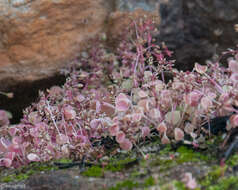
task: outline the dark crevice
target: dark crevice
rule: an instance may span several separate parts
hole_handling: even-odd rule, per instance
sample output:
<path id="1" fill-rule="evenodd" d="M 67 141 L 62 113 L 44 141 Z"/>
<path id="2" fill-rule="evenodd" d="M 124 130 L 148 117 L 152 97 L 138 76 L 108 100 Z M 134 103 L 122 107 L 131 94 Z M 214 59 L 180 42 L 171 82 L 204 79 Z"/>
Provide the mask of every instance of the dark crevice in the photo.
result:
<path id="1" fill-rule="evenodd" d="M 26 107 L 30 106 L 33 102 L 37 101 L 39 92 L 40 90 L 43 91 L 51 87 L 52 86 L 57 85 L 62 86 L 65 82 L 66 77 L 62 75 L 57 75 L 52 77 L 32 82 L 26 81 L 10 86 L 7 88 L 7 92 L 13 92 L 15 97 L 11 98 L 7 98 L 6 96 L 0 95 L 0 109 L 3 109 L 8 111 L 12 113 L 13 117 L 10 122 L 13 124 L 19 123 L 19 122 L 23 115 L 23 111 Z"/>

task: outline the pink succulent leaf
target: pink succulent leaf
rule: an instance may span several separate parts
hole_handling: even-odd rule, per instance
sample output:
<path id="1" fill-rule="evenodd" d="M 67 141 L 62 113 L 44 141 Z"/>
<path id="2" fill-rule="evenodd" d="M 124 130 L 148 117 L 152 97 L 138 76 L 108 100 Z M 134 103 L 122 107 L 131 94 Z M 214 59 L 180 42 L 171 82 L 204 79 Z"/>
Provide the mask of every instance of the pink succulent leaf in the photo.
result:
<path id="1" fill-rule="evenodd" d="M 167 48 L 164 50 L 166 54 L 170 57 L 172 56 L 173 52 L 173 51 L 168 50 L 168 48 Z"/>
<path id="2" fill-rule="evenodd" d="M 10 127 L 8 130 L 8 132 L 12 137 L 16 135 L 16 133 L 20 130 L 15 127 Z"/>
<path id="3" fill-rule="evenodd" d="M 76 113 L 72 106 L 68 106 L 63 109 L 65 119 L 67 120 L 71 120 L 76 118 Z"/>
<path id="4" fill-rule="evenodd" d="M 99 113 L 101 110 L 101 106 L 102 108 L 100 101 L 96 101 L 96 113 Z"/>
<path id="5" fill-rule="evenodd" d="M 207 111 L 211 108 L 213 104 L 211 99 L 208 97 L 204 97 L 202 98 L 201 99 L 201 105 L 204 110 Z"/>
<path id="6" fill-rule="evenodd" d="M 196 189 L 197 187 L 197 183 L 195 179 L 194 178 L 190 180 L 189 181 L 186 185 L 189 189 Z"/>
<path id="7" fill-rule="evenodd" d="M 184 100 L 186 104 L 192 106 L 192 107 L 196 107 L 198 104 L 201 97 L 201 96 L 202 95 L 197 92 L 193 91 L 188 94 L 184 96 Z"/>
<path id="8" fill-rule="evenodd" d="M 204 74 L 207 70 L 207 66 L 198 64 L 199 63 L 195 63 L 195 68 L 196 72 L 201 73 L 199 74 Z"/>
<path id="9" fill-rule="evenodd" d="M 93 119 L 92 121 L 91 119 L 90 126 L 91 128 L 95 129 L 101 124 L 101 120 L 99 119 Z"/>
<path id="10" fill-rule="evenodd" d="M 35 124 L 35 128 L 40 132 L 44 132 L 48 127 L 48 125 L 47 124 L 43 122 L 40 122 Z"/>
<path id="11" fill-rule="evenodd" d="M 113 125 L 109 127 L 109 132 L 111 136 L 116 136 L 119 132 L 120 128 L 119 128 L 118 124 L 113 124 Z"/>
<path id="12" fill-rule="evenodd" d="M 7 168 L 11 167 L 12 163 L 12 160 L 8 158 L 3 158 L 1 159 L 0 160 L 0 166 L 9 167 Z"/>
<path id="13" fill-rule="evenodd" d="M 229 68 L 231 72 L 236 73 L 238 73 L 238 64 L 237 60 L 231 59 L 228 63 L 228 68 Z"/>
<path id="14" fill-rule="evenodd" d="M 152 119 L 156 119 L 157 120 L 161 119 L 162 115 L 159 109 L 155 108 L 154 108 L 150 110 L 149 114 Z"/>
<path id="15" fill-rule="evenodd" d="M 13 144 L 17 144 L 20 145 L 22 143 L 23 139 L 21 137 L 17 136 L 16 136 L 12 138 L 12 142 Z"/>
<path id="16" fill-rule="evenodd" d="M 31 112 L 28 116 L 29 123 L 30 121 L 32 124 L 36 123 L 41 122 L 42 118 L 38 115 L 38 112 L 34 111 L 36 112 Z"/>
<path id="17" fill-rule="evenodd" d="M 227 122 L 226 126 L 226 130 L 229 131 L 233 128 L 231 124 L 229 123 L 231 122 Z"/>
<path id="18" fill-rule="evenodd" d="M 156 128 L 159 133 L 162 134 L 166 132 L 167 131 L 167 127 L 165 123 L 166 122 L 162 122 L 156 127 L 158 128 Z"/>
<path id="19" fill-rule="evenodd" d="M 0 110 L 0 126 L 7 125 L 10 123 L 9 120 L 9 116 L 8 112 L 7 112 L 4 110 Z"/>
<path id="20" fill-rule="evenodd" d="M 83 135 L 77 135 L 77 138 L 81 144 L 86 144 L 89 140 L 87 139 L 89 138 Z M 94 138 L 96 138 L 95 136 Z"/>
<path id="21" fill-rule="evenodd" d="M 181 118 L 181 114 L 180 111 L 170 111 L 172 112 L 168 112 L 165 116 L 165 120 L 166 122 L 171 124 L 174 125 L 178 124 Z"/>
<path id="22" fill-rule="evenodd" d="M 217 96 L 217 94 L 213 92 L 208 92 L 207 96 L 212 99 L 215 99 Z"/>
<path id="23" fill-rule="evenodd" d="M 161 100 L 160 100 L 162 104 L 164 104 L 166 106 L 170 105 L 171 101 L 171 90 L 162 90 L 160 96 Z"/>
<path id="24" fill-rule="evenodd" d="M 120 143 L 121 150 L 122 149 L 128 151 L 130 151 L 132 149 L 133 145 L 129 139 L 125 138 L 123 142 Z"/>
<path id="25" fill-rule="evenodd" d="M 30 161 L 39 162 L 40 160 L 40 158 L 37 154 L 31 153 L 27 155 L 27 159 Z"/>
<path id="26" fill-rule="evenodd" d="M 0 140 L 0 152 L 4 152 L 8 151 L 8 149 L 11 144 L 11 142 L 3 137 L 1 137 Z"/>
<path id="27" fill-rule="evenodd" d="M 60 96 L 63 90 L 63 89 L 58 86 L 52 86 L 48 91 L 49 95 L 54 97 L 55 96 Z"/>
<path id="28" fill-rule="evenodd" d="M 121 93 L 116 97 L 115 103 L 116 109 L 116 110 L 120 112 L 124 112 L 128 110 L 130 106 L 130 101 L 125 94 Z"/>
<path id="29" fill-rule="evenodd" d="M 63 134 L 58 134 L 56 137 L 56 142 L 60 145 L 62 145 L 68 143 L 69 140 L 67 136 Z"/>
<path id="30" fill-rule="evenodd" d="M 135 123 L 139 122 L 142 118 L 142 114 L 140 113 L 135 113 L 131 114 L 131 118 L 130 116 L 132 122 L 136 122 Z"/>
<path id="31" fill-rule="evenodd" d="M 126 114 L 123 118 L 122 120 L 125 122 L 134 122 L 132 119 L 132 114 Z"/>
<path id="32" fill-rule="evenodd" d="M 15 160 L 14 159 L 16 155 L 16 153 L 14 152 L 8 152 L 4 154 L 4 158 L 7 158 L 11 160 Z"/>
<path id="33" fill-rule="evenodd" d="M 21 154 L 19 153 L 21 153 L 21 149 L 20 145 L 16 144 L 11 144 L 10 146 L 9 144 L 8 151 L 9 152 L 13 152 Z"/>
<path id="34" fill-rule="evenodd" d="M 121 93 L 116 97 L 116 101 L 119 100 L 124 99 L 128 99 L 127 95 L 123 93 Z"/>
<path id="35" fill-rule="evenodd" d="M 161 140 L 162 144 L 170 144 L 170 141 L 165 132 Z"/>
<path id="36" fill-rule="evenodd" d="M 195 128 L 196 127 L 192 125 L 192 124 L 188 122 L 185 124 L 184 131 L 188 134 L 193 133 L 193 132 Z"/>
<path id="37" fill-rule="evenodd" d="M 75 98 L 76 101 L 80 103 L 84 101 L 85 99 L 85 97 L 84 96 L 80 94 L 81 95 L 77 95 Z"/>
<path id="38" fill-rule="evenodd" d="M 184 138 L 184 132 L 179 128 L 175 128 L 174 131 L 175 140 L 178 141 L 185 139 Z"/>
<path id="39" fill-rule="evenodd" d="M 30 135 L 33 137 L 39 137 L 40 134 L 38 130 L 36 129 L 38 128 L 33 127 L 35 128 L 31 128 L 30 131 Z"/>
<path id="40" fill-rule="evenodd" d="M 138 106 L 142 108 L 143 110 L 143 112 L 148 112 L 150 109 L 150 101 L 147 99 L 143 99 L 138 102 Z"/>
<path id="41" fill-rule="evenodd" d="M 230 79 L 233 84 L 234 85 L 238 84 L 238 73 L 233 73 L 230 77 Z"/>
<path id="42" fill-rule="evenodd" d="M 118 123 L 119 119 L 118 117 L 115 117 L 111 120 L 115 123 Z"/>
<path id="43" fill-rule="evenodd" d="M 47 152 L 51 154 L 54 154 L 55 150 L 54 146 L 52 144 L 48 144 L 45 149 L 46 149 Z"/>
<path id="44" fill-rule="evenodd" d="M 154 53 L 155 58 L 156 57 L 158 62 L 163 61 L 164 57 L 165 56 L 161 53 L 155 53 L 157 54 Z"/>
<path id="45" fill-rule="evenodd" d="M 150 135 L 150 128 L 148 127 L 142 127 L 141 131 L 142 133 L 142 137 L 144 138 Z"/>
<path id="46" fill-rule="evenodd" d="M 234 128 L 238 127 L 238 114 L 235 114 L 231 116 L 229 120 L 232 127 Z"/>
<path id="47" fill-rule="evenodd" d="M 138 91 L 138 96 L 141 98 L 146 98 L 148 95 L 149 94 L 145 91 L 141 90 Z"/>
<path id="48" fill-rule="evenodd" d="M 68 149 L 68 145 L 64 144 L 66 145 L 63 145 L 61 149 L 64 156 L 69 156 L 70 152 L 69 147 Z"/>
<path id="49" fill-rule="evenodd" d="M 124 132 L 121 131 L 117 133 L 116 137 L 116 141 L 119 143 L 121 143 L 125 140 L 126 136 Z"/>
<path id="50" fill-rule="evenodd" d="M 163 91 L 164 87 L 164 83 L 160 80 L 157 80 L 153 83 L 153 82 L 151 83 L 154 84 L 155 88 L 155 91 L 158 93 L 162 91 Z"/>
<path id="51" fill-rule="evenodd" d="M 174 81 L 176 82 L 173 82 L 172 87 L 174 90 L 184 89 L 185 86 L 183 82 L 178 81 Z"/>
<path id="52" fill-rule="evenodd" d="M 183 178 L 182 181 L 182 182 L 186 183 L 185 184 L 188 189 L 196 189 L 197 187 L 197 183 L 195 179 L 193 178 L 191 173 L 190 172 L 186 172 L 188 173 L 185 173 Z"/>
<path id="53" fill-rule="evenodd" d="M 39 147 L 42 143 L 42 139 L 37 137 L 36 137 L 32 140 L 33 142 L 35 147 Z"/>

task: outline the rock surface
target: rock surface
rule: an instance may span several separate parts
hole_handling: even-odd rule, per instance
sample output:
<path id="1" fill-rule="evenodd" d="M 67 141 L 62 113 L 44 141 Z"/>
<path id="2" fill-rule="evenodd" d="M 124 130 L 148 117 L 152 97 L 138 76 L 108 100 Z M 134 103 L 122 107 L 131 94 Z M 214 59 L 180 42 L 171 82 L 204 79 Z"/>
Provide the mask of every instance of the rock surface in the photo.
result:
<path id="1" fill-rule="evenodd" d="M 194 62 L 198 62 L 202 63 L 216 53 L 220 53 L 228 48 L 235 48 L 235 45 L 238 44 L 238 32 L 236 32 L 234 27 L 238 22 L 238 0 L 222 1 L 224 0 L 196 0 L 192 1 L 188 0 L 164 0 L 160 5 L 161 24 L 160 29 L 161 33 L 158 39 L 166 42 L 169 48 L 175 52 L 175 58 L 177 61 L 177 67 L 184 70 L 191 69 L 193 66 Z"/>
<path id="2" fill-rule="evenodd" d="M 117 1 L 109 0 L 24 0 L 0 0 L 0 81 L 4 81 L 0 88 L 8 87 L 12 84 L 23 81 L 34 81 L 46 78 L 51 77 L 55 74 L 68 63 L 76 58 L 80 50 L 82 50 L 89 39 L 102 32 L 111 31 L 114 35 L 119 30 L 116 26 L 117 31 L 113 30 L 108 30 L 112 25 L 106 25 L 112 21 L 127 23 L 121 17 L 128 17 L 126 13 L 122 14 L 121 12 L 129 12 L 137 8 L 141 8 L 148 11 L 155 10 L 154 4 L 155 0 L 145 1 L 125 1 L 119 0 Z M 110 15 L 116 10 L 120 11 L 114 16 Z M 144 11 L 140 11 L 140 14 L 147 13 Z M 114 27 L 118 23 L 112 23 Z M 119 17 L 119 13 L 121 19 L 114 19 Z"/>
<path id="3" fill-rule="evenodd" d="M 89 38 L 100 32 L 104 27 L 105 20 L 109 13 L 108 5 L 107 1 L 99 0 L 90 1 L 86 0 L 60 0 L 56 1 L 50 0 L 0 0 L 0 74 L 0 80 L 8 78 L 18 81 L 32 81 L 48 77 L 53 75 L 68 62 L 73 59 Z"/>

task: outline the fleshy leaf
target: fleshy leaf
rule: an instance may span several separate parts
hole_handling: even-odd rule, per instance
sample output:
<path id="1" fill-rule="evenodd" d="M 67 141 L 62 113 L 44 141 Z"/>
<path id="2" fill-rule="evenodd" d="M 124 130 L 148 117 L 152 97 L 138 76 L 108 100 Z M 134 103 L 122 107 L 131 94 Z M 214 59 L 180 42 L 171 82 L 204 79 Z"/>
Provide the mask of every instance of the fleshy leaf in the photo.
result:
<path id="1" fill-rule="evenodd" d="M 130 140 L 126 138 L 125 138 L 123 142 L 120 143 L 120 147 L 124 150 L 128 150 L 127 151 L 131 150 L 133 146 Z"/>
<path id="2" fill-rule="evenodd" d="M 178 141 L 183 140 L 184 136 L 184 132 L 179 128 L 175 128 L 174 131 L 175 140 Z"/>
<path id="3" fill-rule="evenodd" d="M 174 125 L 178 124 L 181 118 L 181 116 L 180 111 L 170 111 L 172 112 L 168 112 L 165 116 L 165 121 L 172 124 L 173 125 Z"/>
<path id="4" fill-rule="evenodd" d="M 39 161 L 40 161 L 40 160 L 39 156 L 33 153 L 31 153 L 27 155 L 27 159 L 30 161 L 37 161 L 35 162 Z"/>
<path id="5" fill-rule="evenodd" d="M 130 106 L 130 101 L 125 94 L 121 93 L 117 96 L 117 97 L 115 101 L 116 109 L 116 110 L 120 112 L 124 112 L 128 110 Z"/>
<path id="6" fill-rule="evenodd" d="M 195 68 L 196 72 L 201 73 L 199 74 L 204 74 L 207 70 L 207 66 L 205 65 L 201 65 L 197 63 L 195 63 Z"/>
<path id="7" fill-rule="evenodd" d="M 118 143 L 122 143 L 125 139 L 125 133 L 121 131 L 119 132 L 118 132 L 116 136 L 116 140 Z"/>

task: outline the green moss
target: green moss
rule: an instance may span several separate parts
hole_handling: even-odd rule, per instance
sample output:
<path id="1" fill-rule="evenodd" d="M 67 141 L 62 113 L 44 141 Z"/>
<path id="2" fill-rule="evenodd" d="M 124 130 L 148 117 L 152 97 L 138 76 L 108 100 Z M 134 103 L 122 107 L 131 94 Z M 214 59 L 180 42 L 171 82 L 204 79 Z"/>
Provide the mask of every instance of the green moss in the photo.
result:
<path id="1" fill-rule="evenodd" d="M 135 188 L 138 188 L 139 187 L 139 183 L 131 180 L 126 180 L 122 182 L 118 182 L 114 187 L 109 188 L 109 190 L 119 190 L 124 189 L 131 190 Z"/>
<path id="2" fill-rule="evenodd" d="M 184 146 L 179 147 L 177 150 L 178 156 L 175 157 L 175 159 L 171 159 L 169 156 L 169 154 L 174 154 L 176 153 L 172 151 L 170 146 L 167 146 L 164 150 L 163 148 L 163 152 L 160 152 L 160 155 L 156 157 L 156 159 L 151 162 L 150 165 L 151 167 L 158 166 L 160 167 L 160 171 L 164 171 L 169 169 L 179 164 L 181 164 L 187 162 L 194 162 L 205 161 L 209 161 L 210 159 L 209 157 L 198 152 L 195 152 L 191 149 Z"/>
<path id="3" fill-rule="evenodd" d="M 234 189 L 238 189 L 238 179 L 237 175 L 235 178 L 235 176 L 231 176 L 231 177 L 221 179 L 218 184 L 212 187 L 209 187 L 208 190 L 227 190 Z"/>
<path id="4" fill-rule="evenodd" d="M 158 153 L 161 155 L 166 155 L 172 152 L 172 148 L 170 144 L 168 145 L 167 145 Z"/>
<path id="5" fill-rule="evenodd" d="M 84 176 L 93 177 L 102 177 L 104 171 L 109 171 L 116 172 L 121 171 L 126 168 L 133 166 L 133 164 L 138 163 L 136 158 L 132 158 L 128 157 L 127 158 L 119 160 L 117 159 L 119 158 L 111 158 L 110 162 L 104 167 L 103 168 L 100 166 L 95 166 L 89 167 L 86 171 L 82 173 Z"/>
<path id="6" fill-rule="evenodd" d="M 178 148 L 177 152 L 179 153 L 179 157 L 176 160 L 176 162 L 180 164 L 186 162 L 197 162 L 202 160 L 203 161 L 208 161 L 210 160 L 209 157 L 198 152 L 194 152 L 193 150 L 188 148 L 184 146 L 182 146 Z"/>
<path id="7" fill-rule="evenodd" d="M 237 166 L 238 164 L 238 154 L 235 154 L 233 155 L 228 159 L 227 164 L 232 167 L 235 166 Z"/>
<path id="8" fill-rule="evenodd" d="M 217 181 L 223 176 L 225 171 L 228 168 L 226 167 L 214 166 L 210 172 L 208 172 L 208 173 L 205 178 L 206 179 L 204 179 L 199 183 L 203 186 L 208 187 L 214 184 L 217 184 Z"/>
<path id="9" fill-rule="evenodd" d="M 63 158 L 58 160 L 57 161 L 57 162 L 65 164 L 68 163 L 72 163 L 72 159 Z"/>
<path id="10" fill-rule="evenodd" d="M 171 160 L 168 156 L 167 160 L 166 158 L 162 159 L 159 155 L 155 160 L 151 161 L 150 166 L 152 167 L 159 166 L 160 170 L 160 172 L 162 172 L 167 170 L 177 165 L 176 161 L 175 160 Z"/>
<path id="11" fill-rule="evenodd" d="M 185 184 L 180 181 L 174 180 L 169 183 L 163 184 L 164 185 L 160 184 L 160 189 L 163 190 L 188 190 L 188 188 L 186 188 Z M 198 190 L 200 189 L 195 189 Z"/>
<path id="12" fill-rule="evenodd" d="M 179 181 L 175 181 L 177 180 L 173 181 L 173 184 L 176 189 L 177 190 L 187 190 L 186 186 L 184 185 L 185 184 Z"/>
<path id="13" fill-rule="evenodd" d="M 104 173 L 103 174 L 103 169 L 97 166 L 93 166 L 89 168 L 84 172 L 81 174 L 88 177 L 103 177 Z"/>
<path id="14" fill-rule="evenodd" d="M 56 170 L 58 168 L 54 166 L 53 166 L 48 163 L 44 163 L 34 162 L 36 163 L 32 163 L 27 166 L 24 166 L 15 170 L 13 174 L 8 175 L 4 176 L 0 176 L 0 182 L 5 182 L 20 181 L 28 179 L 29 177 L 30 176 L 36 173 L 38 173 L 44 171 Z"/>
<path id="15" fill-rule="evenodd" d="M 147 178 L 144 180 L 144 185 L 142 186 L 147 187 L 154 186 L 155 184 L 155 179 L 151 176 Z"/>
<path id="16" fill-rule="evenodd" d="M 105 169 L 111 171 L 115 172 L 117 171 L 121 171 L 125 168 L 131 167 L 132 166 L 137 163 L 138 163 L 138 160 L 136 158 L 132 158 L 128 157 L 126 158 L 121 160 L 115 159 L 111 159 L 110 163 L 105 167 Z"/>
<path id="17" fill-rule="evenodd" d="M 229 176 L 231 177 L 222 178 L 218 180 L 215 184 L 209 184 L 208 186 L 204 186 L 203 185 L 204 189 L 209 190 L 225 190 L 238 189 L 238 177 L 236 176 Z"/>
<path id="18" fill-rule="evenodd" d="M 148 170 L 144 169 L 140 169 L 140 170 L 139 172 L 137 167 L 135 170 L 135 171 L 132 172 L 130 176 L 133 178 L 142 177 L 146 176 L 148 174 Z"/>
<path id="19" fill-rule="evenodd" d="M 2 182 L 6 183 L 14 181 L 15 177 L 15 175 L 11 174 L 13 175 L 10 175 L 2 177 L 1 178 L 0 182 Z"/>

